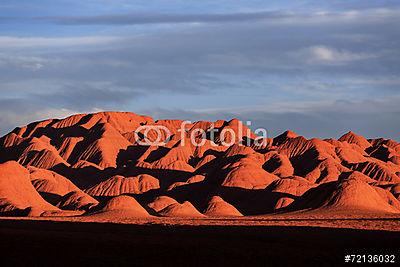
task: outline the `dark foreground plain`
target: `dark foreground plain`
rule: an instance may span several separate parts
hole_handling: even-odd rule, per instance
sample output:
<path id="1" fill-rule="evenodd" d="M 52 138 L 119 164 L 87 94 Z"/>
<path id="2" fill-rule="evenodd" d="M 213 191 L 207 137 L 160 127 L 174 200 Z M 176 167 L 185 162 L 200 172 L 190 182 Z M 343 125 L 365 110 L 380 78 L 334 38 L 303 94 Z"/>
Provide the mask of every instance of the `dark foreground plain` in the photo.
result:
<path id="1" fill-rule="evenodd" d="M 13 220 L 1 219 L 0 224 L 0 253 L 2 266 L 57 266 L 74 265 L 97 266 L 305 266 L 348 266 L 361 264 L 344 263 L 344 255 L 349 254 L 396 254 L 396 264 L 385 264 L 394 267 L 400 262 L 399 244 L 400 232 L 390 231 L 300 226 L 237 226 L 199 225 L 195 226 L 185 225 L 161 225 L 147 224 L 141 225 L 85 222 Z"/>

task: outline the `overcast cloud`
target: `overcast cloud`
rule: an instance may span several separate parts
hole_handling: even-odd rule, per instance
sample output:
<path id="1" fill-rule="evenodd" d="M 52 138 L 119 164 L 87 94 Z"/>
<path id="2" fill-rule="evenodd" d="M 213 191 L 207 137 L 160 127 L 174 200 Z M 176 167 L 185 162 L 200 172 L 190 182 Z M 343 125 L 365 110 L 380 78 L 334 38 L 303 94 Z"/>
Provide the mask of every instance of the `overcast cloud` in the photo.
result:
<path id="1" fill-rule="evenodd" d="M 299 1 L 297 6 L 273 1 L 273 9 L 259 1 L 239 2 L 229 11 L 208 2 L 198 9 L 190 9 L 181 1 L 172 1 L 175 9 L 167 14 L 159 7 L 142 5 L 128 6 L 122 10 L 117 5 L 106 10 L 100 7 L 101 1 L 93 1 L 99 3 L 98 12 L 80 13 L 66 8 L 64 13 L 49 9 L 22 17 L 17 5 L 0 9 L 0 27 L 8 30 L 0 33 L 0 133 L 5 134 L 16 126 L 48 117 L 60 117 L 79 112 L 90 112 L 100 110 L 123 110 L 153 115 L 157 118 L 213 119 L 237 117 L 253 121 L 253 125 L 266 127 L 273 136 L 287 129 L 292 129 L 308 137 L 336 137 L 350 129 L 368 137 L 382 136 L 399 140 L 400 124 L 398 102 L 400 98 L 400 29 L 400 7 L 393 1 L 371 1 L 369 6 L 363 1 L 335 1 L 335 5 L 327 2 Z M 79 2 L 67 1 L 73 8 Z M 132 5 L 135 1 L 121 2 Z M 38 11 L 42 6 L 35 4 Z"/>

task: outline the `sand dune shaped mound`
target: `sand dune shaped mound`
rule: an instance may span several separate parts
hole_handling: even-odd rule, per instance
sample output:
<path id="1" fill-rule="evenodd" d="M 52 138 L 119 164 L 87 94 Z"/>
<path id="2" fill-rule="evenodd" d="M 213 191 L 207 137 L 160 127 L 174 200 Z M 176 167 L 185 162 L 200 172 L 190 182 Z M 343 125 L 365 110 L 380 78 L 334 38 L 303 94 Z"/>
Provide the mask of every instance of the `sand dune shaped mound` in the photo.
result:
<path id="1" fill-rule="evenodd" d="M 135 194 L 140 194 L 148 191 L 154 189 L 160 188 L 159 181 L 158 179 L 150 175 L 146 174 L 142 174 L 135 177 L 125 177 L 118 175 L 114 176 L 103 182 L 101 182 L 94 186 L 84 191 L 92 196 L 116 196 L 128 193 Z"/>
<path id="2" fill-rule="evenodd" d="M 60 208 L 64 210 L 88 210 L 93 207 L 99 204 L 99 202 L 98 201 L 82 191 L 78 190 L 80 191 L 72 191 L 62 197 L 57 205 Z"/>
<path id="3" fill-rule="evenodd" d="M 339 176 L 343 172 L 351 171 L 350 170 L 342 165 L 338 162 L 331 158 L 328 158 L 323 160 L 318 163 L 317 164 L 313 170 L 304 175 L 304 179 L 305 178 L 311 182 L 316 183 L 324 183 L 338 180 Z"/>
<path id="4" fill-rule="evenodd" d="M 400 153 L 400 144 L 397 142 L 393 140 L 389 139 L 377 138 L 379 139 L 372 139 L 368 140 L 374 148 L 380 147 L 381 146 L 385 146 L 392 149 L 398 153 Z"/>
<path id="5" fill-rule="evenodd" d="M 295 133 L 289 130 L 288 130 L 274 138 L 273 139 L 273 145 L 277 146 L 283 143 L 289 139 L 295 138 L 299 136 Z"/>
<path id="6" fill-rule="evenodd" d="M 19 144 L 23 142 L 24 139 L 16 134 L 12 132 L 0 138 L 0 149 L 4 149 L 9 148 L 14 146 L 18 146 Z"/>
<path id="7" fill-rule="evenodd" d="M 63 119 L 60 119 L 54 120 L 52 124 L 50 124 L 51 127 L 55 129 L 71 128 L 72 127 L 83 124 L 84 123 L 83 121 L 85 117 L 86 119 L 88 115 L 86 114 L 74 114 L 76 115 L 72 115 Z"/>
<path id="8" fill-rule="evenodd" d="M 213 196 L 208 203 L 203 213 L 207 216 L 216 217 L 222 217 L 239 216 L 243 216 L 234 206 L 228 203 L 218 196 Z"/>
<path id="9" fill-rule="evenodd" d="M 158 212 L 162 210 L 172 204 L 179 204 L 176 200 L 170 197 L 166 196 L 160 196 L 156 198 L 153 201 L 147 205 L 148 207 L 156 212 Z"/>
<path id="10" fill-rule="evenodd" d="M 291 178 L 287 178 L 281 179 L 274 181 L 268 188 L 272 191 L 270 192 L 275 192 L 289 194 L 295 196 L 300 196 L 302 195 L 310 189 L 316 186 L 316 185 L 301 177 L 295 177 Z"/>
<path id="11" fill-rule="evenodd" d="M 326 183 L 308 191 L 298 200 L 293 203 L 290 207 L 292 209 L 310 209 L 329 210 L 351 212 L 380 212 L 399 213 L 400 210 L 396 208 L 398 205 L 389 202 L 396 200 L 393 196 L 389 199 L 388 195 L 383 196 L 382 192 L 377 192 L 381 189 L 373 186 L 360 179 L 350 177 L 336 182 Z"/>
<path id="12" fill-rule="evenodd" d="M 71 181 L 64 177 L 52 171 L 44 169 L 41 169 L 31 166 L 27 168 L 30 172 L 30 178 L 33 185 L 38 192 L 42 193 L 46 193 L 58 196 L 60 197 L 72 191 L 82 191 L 78 187 L 74 185 Z"/>
<path id="13" fill-rule="evenodd" d="M 189 146 L 178 146 L 169 150 L 165 156 L 153 163 L 156 166 L 166 166 L 174 162 L 179 161 L 188 162 L 191 157 L 193 152 Z"/>
<path id="14" fill-rule="evenodd" d="M 190 172 L 194 172 L 194 168 L 186 162 L 185 161 L 177 160 L 167 164 L 165 164 L 161 162 L 156 162 L 150 166 L 152 166 L 151 169 L 159 169 L 174 170 Z"/>
<path id="15" fill-rule="evenodd" d="M 17 147 L 15 152 L 16 156 L 15 160 L 17 160 L 21 165 L 28 166 L 33 166 L 46 169 L 55 166 L 59 164 L 69 165 L 58 153 L 55 147 L 50 144 L 50 139 L 47 137 L 41 136 L 43 137 L 37 138 L 35 137 L 26 139 L 21 145 Z"/>
<path id="16" fill-rule="evenodd" d="M 362 151 L 362 149 L 356 145 L 354 144 L 349 144 L 346 142 L 342 142 L 336 141 L 336 143 L 334 143 L 335 147 L 335 150 L 337 155 L 341 161 L 342 162 L 346 164 L 350 164 L 355 163 L 364 162 L 368 159 L 366 157 L 368 156 L 366 152 Z"/>
<path id="17" fill-rule="evenodd" d="M 298 197 L 302 195 L 310 189 L 316 186 L 316 185 L 301 177 L 293 176 L 295 177 L 281 179 L 274 181 L 268 188 L 271 192 L 283 195 L 275 202 L 274 209 L 277 210 L 286 207 L 292 203 Z"/>
<path id="18" fill-rule="evenodd" d="M 125 150 L 131 143 L 125 138 L 115 129 L 110 124 L 101 122 L 90 129 L 89 137 L 86 141 L 87 145 L 81 152 L 77 150 L 72 153 L 71 157 L 73 155 L 77 155 L 77 158 L 73 160 L 76 162 L 80 160 L 83 160 L 91 162 L 103 168 L 112 167 L 116 167 L 116 163 L 117 157 L 121 150 Z"/>
<path id="19" fill-rule="evenodd" d="M 399 152 L 392 148 L 384 144 L 382 144 L 369 150 L 370 156 L 380 160 L 387 163 L 390 162 L 394 163 L 395 165 L 399 165 L 400 163 L 400 152 Z"/>
<path id="20" fill-rule="evenodd" d="M 206 156 L 211 155 L 210 152 L 216 152 L 216 153 L 220 152 L 224 152 L 230 148 L 226 146 L 217 146 L 213 141 L 206 139 L 202 139 L 203 141 L 200 141 L 196 140 L 196 143 L 199 144 L 202 142 L 204 142 L 204 145 L 199 146 L 195 147 L 193 155 L 196 157 L 201 158 L 205 157 Z"/>
<path id="21" fill-rule="evenodd" d="M 357 145 L 364 150 L 372 145 L 371 144 L 366 138 L 365 138 L 359 135 L 358 135 L 351 131 L 348 132 L 338 139 L 338 140 L 342 142 L 346 141 L 347 142 L 351 144 L 355 144 Z"/>
<path id="22" fill-rule="evenodd" d="M 366 175 L 360 172 L 356 171 L 352 171 L 349 173 L 342 173 L 342 176 L 348 179 L 355 179 L 361 181 L 362 181 L 369 184 L 377 182 Z"/>
<path id="23" fill-rule="evenodd" d="M 349 164 L 348 167 L 353 170 L 358 171 L 368 176 L 373 179 L 378 181 L 382 181 L 394 183 L 400 183 L 400 177 L 392 170 L 390 166 L 381 161 L 373 160 L 374 159 L 369 159 L 368 161 L 360 163 L 353 164 Z"/>
<path id="24" fill-rule="evenodd" d="M 238 161 L 231 164 L 227 167 L 229 171 L 222 183 L 222 186 L 233 187 L 238 187 L 246 189 L 262 189 L 267 187 L 273 181 L 279 178 L 273 174 L 269 173 L 262 168 L 262 163 L 258 161 L 251 157 L 244 157 Z"/>
<path id="25" fill-rule="evenodd" d="M 198 169 L 210 162 L 214 160 L 217 157 L 213 155 L 207 155 L 203 157 L 202 157 L 196 165 L 195 168 Z"/>
<path id="26" fill-rule="evenodd" d="M 76 186 L 70 181 L 66 178 L 52 171 L 48 170 L 41 169 L 33 167 L 28 167 L 30 174 L 31 181 L 36 190 L 40 193 L 43 198 L 50 203 L 64 210 L 78 210 L 87 209 L 93 206 L 98 204 L 98 201 L 93 198 L 84 192 Z"/>
<path id="27" fill-rule="evenodd" d="M 187 185 L 194 183 L 198 183 L 203 181 L 205 180 L 205 176 L 201 175 L 195 175 L 189 178 L 184 182 L 176 182 L 170 185 L 167 189 L 167 191 L 170 191 L 176 188 Z"/>
<path id="28" fill-rule="evenodd" d="M 106 122 L 113 126 L 116 130 L 122 133 L 133 131 L 142 123 L 149 123 L 153 122 L 152 117 L 144 116 L 128 112 L 115 112 L 109 111 L 107 112 L 101 112 L 90 114 L 78 114 L 70 116 L 64 119 L 59 120 L 51 126 L 58 129 L 62 128 L 66 128 L 74 126 L 80 126 L 89 129 L 100 121 Z"/>
<path id="29" fill-rule="evenodd" d="M 190 202 L 186 201 L 181 204 L 180 203 L 176 203 L 169 205 L 157 213 L 161 216 L 168 217 L 206 217 L 198 211 Z"/>
<path id="30" fill-rule="evenodd" d="M 43 211 L 55 211 L 59 209 L 44 200 L 35 189 L 31 183 L 29 173 L 29 171 L 14 161 L 10 161 L 0 165 L 0 213 L 6 214 L 28 209 L 33 209 Z"/>
<path id="31" fill-rule="evenodd" d="M 65 139 L 61 140 L 61 142 L 57 147 L 58 151 L 60 155 L 64 160 L 69 161 L 69 159 L 74 150 L 78 143 L 79 143 L 84 140 L 84 137 L 66 137 Z"/>
<path id="32" fill-rule="evenodd" d="M 53 123 L 57 121 L 58 120 L 49 119 L 48 120 L 38 121 L 40 122 L 35 122 L 31 123 L 26 126 L 22 127 L 18 127 L 11 131 L 21 137 L 30 137 L 34 135 L 37 131 L 37 130 L 42 129 L 48 127 Z"/>
<path id="33" fill-rule="evenodd" d="M 244 155 L 255 154 L 255 152 L 252 148 L 235 144 L 231 146 L 225 151 L 224 157 L 230 157 L 240 155 Z"/>
<path id="34" fill-rule="evenodd" d="M 392 194 L 390 190 L 388 190 L 375 186 L 374 187 L 374 188 L 379 194 L 382 198 L 382 199 L 393 207 L 397 210 L 400 211 L 400 201 Z"/>
<path id="35" fill-rule="evenodd" d="M 86 124 L 92 124 L 96 123 L 100 120 L 104 121 L 108 123 L 115 129 L 122 134 L 123 133 L 135 131 L 141 124 L 146 123 L 151 123 L 154 121 L 151 117 L 140 115 L 134 113 L 128 112 L 100 112 L 98 113 L 86 115 L 91 117 L 87 120 Z"/>
<path id="36" fill-rule="evenodd" d="M 266 161 L 263 166 L 264 169 L 269 172 L 282 178 L 284 177 L 288 177 L 293 176 L 294 172 L 294 169 L 290 161 L 287 156 L 278 154 L 277 152 L 273 151 L 274 152 L 270 152 L 265 155 L 266 159 Z"/>
<path id="37" fill-rule="evenodd" d="M 124 195 L 122 195 L 113 198 L 107 202 L 103 208 L 98 211 L 93 213 L 89 213 L 90 216 L 93 216 L 107 218 L 143 218 L 150 217 L 149 213 L 132 197 Z"/>
<path id="38" fill-rule="evenodd" d="M 164 126 L 168 128 L 171 132 L 171 134 L 177 134 L 182 124 L 183 120 L 162 119 L 161 119 L 154 122 L 156 123 L 153 124 L 160 126 Z M 187 127 L 190 128 L 190 124 L 188 124 Z"/>
<path id="39" fill-rule="evenodd" d="M 303 161 L 317 161 L 326 159 L 331 158 L 340 161 L 336 154 L 334 146 L 328 142 L 314 138 L 309 140 L 301 136 L 297 137 L 288 139 L 280 145 L 277 148 L 278 153 L 285 155 L 290 159 L 296 158 Z"/>
<path id="40" fill-rule="evenodd" d="M 296 137 L 288 139 L 277 148 L 277 152 L 282 156 L 283 155 L 287 156 L 294 169 L 294 174 L 305 178 L 314 183 L 322 183 L 337 180 L 341 172 L 345 171 L 349 171 L 346 167 L 341 164 L 341 160 L 336 153 L 336 147 L 331 142 L 315 139 L 316 138 L 308 140 L 303 137 Z M 266 164 L 266 168 L 271 167 Z"/>
<path id="41" fill-rule="evenodd" d="M 238 143 L 243 142 L 242 137 L 247 138 L 254 139 L 256 136 L 248 127 L 239 120 L 235 118 L 231 120 L 223 123 L 223 124 L 220 128 L 219 126 L 220 131 L 218 133 L 218 137 L 219 141 L 227 144 Z"/>

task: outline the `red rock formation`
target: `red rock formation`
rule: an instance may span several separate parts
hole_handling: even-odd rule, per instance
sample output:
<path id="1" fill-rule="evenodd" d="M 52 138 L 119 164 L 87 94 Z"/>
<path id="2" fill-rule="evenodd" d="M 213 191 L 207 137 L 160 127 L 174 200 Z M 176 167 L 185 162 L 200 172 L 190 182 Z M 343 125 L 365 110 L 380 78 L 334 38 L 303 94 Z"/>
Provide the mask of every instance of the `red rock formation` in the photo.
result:
<path id="1" fill-rule="evenodd" d="M 158 212 L 159 216 L 170 217 L 204 217 L 204 215 L 199 212 L 190 202 L 186 201 L 182 203 L 183 204 L 177 203 L 171 204 L 166 207 Z"/>
<path id="2" fill-rule="evenodd" d="M 208 203 L 203 213 L 207 216 L 216 217 L 220 217 L 243 216 L 234 206 L 224 201 L 221 197 L 217 196 L 213 196 Z"/>
<path id="3" fill-rule="evenodd" d="M 148 207 L 163 216 L 202 216 L 190 202 L 200 207 L 207 207 L 205 212 L 211 216 L 225 210 L 233 210 L 229 204 L 216 197 L 209 201 L 209 195 L 219 195 L 239 208 L 245 214 L 260 214 L 264 211 L 295 209 L 313 209 L 372 210 L 382 212 L 394 212 L 399 209 L 398 202 L 400 195 L 400 144 L 390 139 L 367 139 L 350 131 L 338 139 L 308 139 L 288 131 L 274 138 L 267 138 L 265 144 L 258 146 L 251 142 L 243 142 L 256 139 L 256 135 L 238 120 L 209 122 L 203 121 L 182 124 L 182 120 L 158 120 L 128 112 L 101 112 L 93 114 L 77 114 L 64 119 L 49 119 L 17 128 L 0 139 L 0 207 L 0 214 L 51 215 L 51 211 L 61 212 L 54 205 L 64 210 L 96 210 L 106 204 L 93 199 L 126 194 L 141 195 L 140 200 L 147 204 L 150 199 L 156 198 Z M 112 201 L 102 212 L 114 210 L 129 210 L 128 206 L 137 206 L 136 213 L 131 210 L 127 213 L 128 217 L 143 213 L 134 199 L 124 196 Z M 137 138 L 156 140 L 155 131 L 144 132 L 145 126 L 158 127 L 167 127 L 172 136 L 162 132 L 161 140 L 166 142 L 153 145 L 142 145 Z M 179 200 L 181 204 L 163 194 L 168 194 Z M 124 216 L 124 212 L 118 211 L 115 215 Z M 214 141 L 210 138 L 216 129 Z M 226 135 L 220 133 L 225 129 Z"/>
<path id="4" fill-rule="evenodd" d="M 89 215 L 100 218 L 107 218 L 111 219 L 116 218 L 145 218 L 150 216 L 148 212 L 132 197 L 127 196 L 122 195 L 115 197 L 108 201 L 104 207 L 98 211 Z"/>
<path id="5" fill-rule="evenodd" d="M 14 161 L 10 161 L 0 165 L 0 213 L 12 214 L 14 212 L 20 212 L 27 209 L 31 212 L 33 210 L 44 212 L 45 211 L 56 211 L 59 209 L 44 200 L 34 188 L 30 181 L 29 171 Z"/>
<path id="6" fill-rule="evenodd" d="M 150 175 L 144 174 L 134 177 L 124 177 L 119 175 L 111 177 L 105 181 L 101 182 L 85 191 L 90 195 L 95 196 L 116 196 L 129 193 L 134 194 L 141 194 L 150 190 L 159 188 L 159 181 L 155 178 Z"/>
<path id="7" fill-rule="evenodd" d="M 302 198 L 292 204 L 291 208 L 298 209 L 311 209 L 330 210 L 333 212 L 342 211 L 353 212 L 380 212 L 399 213 L 400 203 L 388 192 L 383 189 L 375 187 L 356 177 L 348 177 L 348 178 L 329 184 L 321 185 L 304 194 Z"/>
<path id="8" fill-rule="evenodd" d="M 156 198 L 151 202 L 147 206 L 155 212 L 158 212 L 171 205 L 172 204 L 178 204 L 178 202 L 174 199 L 170 197 L 164 196 L 160 196 Z"/>

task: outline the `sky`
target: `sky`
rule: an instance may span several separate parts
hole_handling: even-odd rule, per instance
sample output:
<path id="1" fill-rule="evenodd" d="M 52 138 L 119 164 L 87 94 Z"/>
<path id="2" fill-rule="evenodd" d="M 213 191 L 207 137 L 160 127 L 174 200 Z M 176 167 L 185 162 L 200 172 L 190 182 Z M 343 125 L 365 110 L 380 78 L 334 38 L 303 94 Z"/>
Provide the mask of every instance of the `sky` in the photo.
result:
<path id="1" fill-rule="evenodd" d="M 156 0 L 150 1 L 118 0 L 0 0 L 0 135 L 33 121 L 51 118 L 60 118 L 77 113 L 86 113 L 106 110 L 129 111 L 152 116 L 156 119 L 212 120 L 238 118 L 244 121 L 251 121 L 253 128 L 264 127 L 271 137 L 290 129 L 305 137 L 336 138 L 350 130 L 369 138 L 383 137 L 400 140 L 400 1 L 370 0 L 269 1 L 259 0 Z"/>

